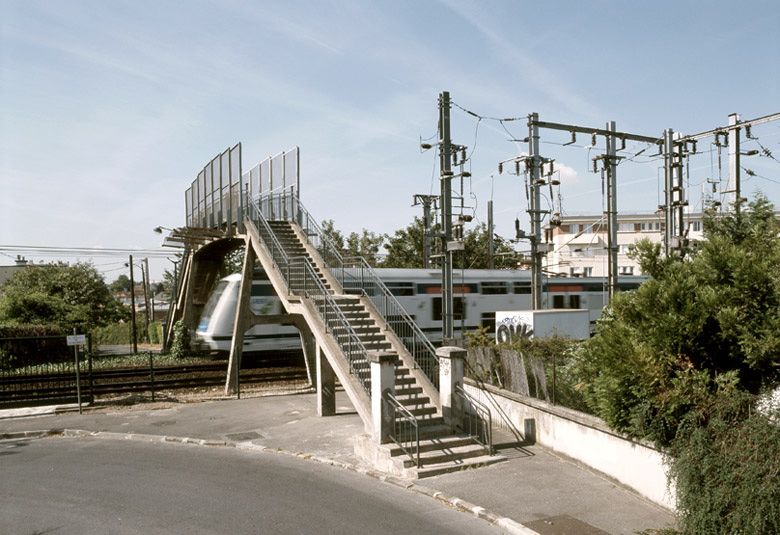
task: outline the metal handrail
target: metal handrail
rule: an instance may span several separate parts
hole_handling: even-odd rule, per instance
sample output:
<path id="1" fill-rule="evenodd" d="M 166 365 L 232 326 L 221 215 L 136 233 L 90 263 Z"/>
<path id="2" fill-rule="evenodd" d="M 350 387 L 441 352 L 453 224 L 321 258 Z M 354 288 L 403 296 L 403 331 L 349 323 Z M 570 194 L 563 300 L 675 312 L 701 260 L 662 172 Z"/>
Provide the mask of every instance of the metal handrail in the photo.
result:
<path id="1" fill-rule="evenodd" d="M 360 291 L 372 301 L 389 328 L 395 333 L 413 357 L 416 365 L 428 378 L 437 389 L 439 388 L 438 358 L 433 345 L 428 339 L 374 270 L 363 257 L 350 257 L 343 260 L 341 268 L 334 273 L 345 291 L 356 290 Z"/>
<path id="2" fill-rule="evenodd" d="M 316 221 L 302 204 L 292 186 L 279 193 L 268 193 L 254 199 L 257 204 L 258 211 L 263 212 L 262 208 L 274 218 L 278 217 L 299 223 L 309 244 L 319 251 L 326 265 L 346 290 L 358 291 L 369 297 L 385 320 L 386 326 L 393 331 L 413 357 L 416 367 L 421 369 L 435 387 L 439 388 L 438 358 L 435 352 L 435 348 L 374 270 L 363 257 L 350 258 L 345 261 L 340 252 L 324 233 Z M 359 271 L 359 276 L 352 275 L 355 270 Z"/>
<path id="3" fill-rule="evenodd" d="M 252 219 L 256 221 L 260 224 L 258 229 L 267 247 L 270 243 L 269 251 L 274 261 L 277 265 L 286 267 L 289 263 L 289 259 L 285 251 L 282 247 L 279 241 L 259 207 L 253 200 L 247 200 L 247 205 Z"/>
<path id="4" fill-rule="evenodd" d="M 307 239 L 320 253 L 328 267 L 333 268 L 337 268 L 343 266 L 343 259 L 341 253 L 329 237 L 324 233 L 314 217 L 308 211 L 303 205 L 293 190 L 290 191 L 291 195 L 296 207 L 297 217 L 295 220 L 302 228 Z M 320 243 L 312 243 L 311 238 L 316 238 Z"/>
<path id="5" fill-rule="evenodd" d="M 248 200 L 249 212 L 259 224 L 258 229 L 280 273 L 286 282 L 288 293 L 310 298 L 328 330 L 333 336 L 349 363 L 350 371 L 358 380 L 366 392 L 370 395 L 370 372 L 367 366 L 367 350 L 333 297 L 326 288 L 307 257 L 289 257 L 281 245 L 257 202 L 253 200 Z"/>
<path id="6" fill-rule="evenodd" d="M 492 435 L 492 413 L 486 405 L 471 395 L 467 393 L 461 385 L 457 384 L 452 394 L 462 399 L 463 415 L 461 429 L 473 438 L 487 449 L 489 455 L 493 455 L 494 451 Z M 473 413 L 468 411 L 467 406 L 475 412 Z"/>
<path id="7" fill-rule="evenodd" d="M 391 440 L 400 447 L 402 451 L 408 455 L 417 468 L 422 467 L 420 456 L 419 433 L 419 425 L 417 420 L 411 412 L 390 392 L 386 392 L 383 396 L 383 403 L 389 414 L 392 415 L 393 426 L 390 435 Z"/>

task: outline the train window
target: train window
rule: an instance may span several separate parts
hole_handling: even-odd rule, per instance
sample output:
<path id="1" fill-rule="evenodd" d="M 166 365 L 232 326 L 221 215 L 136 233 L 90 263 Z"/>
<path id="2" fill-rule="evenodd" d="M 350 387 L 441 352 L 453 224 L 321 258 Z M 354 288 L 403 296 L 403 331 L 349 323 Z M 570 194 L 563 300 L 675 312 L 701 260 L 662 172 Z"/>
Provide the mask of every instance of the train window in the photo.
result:
<path id="1" fill-rule="evenodd" d="M 513 292 L 516 294 L 532 294 L 531 282 L 514 282 L 513 287 Z"/>
<path id="2" fill-rule="evenodd" d="M 434 284 L 417 284 L 417 294 L 441 294 L 442 292 L 441 284 L 438 283 Z M 453 285 L 453 294 L 463 294 L 478 293 L 478 289 L 477 284 L 456 284 Z"/>
<path id="3" fill-rule="evenodd" d="M 574 309 L 579 309 L 581 304 L 581 296 L 579 295 L 570 295 L 569 298 L 569 308 Z"/>
<path id="4" fill-rule="evenodd" d="M 391 281 L 386 283 L 387 287 L 394 296 L 411 296 L 415 295 L 415 287 L 414 283 L 410 282 L 395 282 Z"/>
<path id="5" fill-rule="evenodd" d="M 495 332 L 495 312 L 483 312 L 481 315 L 481 327 L 485 328 L 486 327 L 489 333 Z"/>
<path id="6" fill-rule="evenodd" d="M 553 298 L 553 308 L 556 309 L 561 309 L 566 308 L 565 305 L 565 296 L 561 295 L 554 295 Z"/>
<path id="7" fill-rule="evenodd" d="M 464 299 L 461 297 L 453 297 L 453 319 L 456 320 L 466 319 L 464 312 Z M 432 321 L 442 321 L 442 297 L 434 297 L 432 305 Z"/>
<path id="8" fill-rule="evenodd" d="M 506 282 L 502 281 L 487 281 L 485 282 L 481 282 L 481 293 L 484 295 L 508 294 Z"/>

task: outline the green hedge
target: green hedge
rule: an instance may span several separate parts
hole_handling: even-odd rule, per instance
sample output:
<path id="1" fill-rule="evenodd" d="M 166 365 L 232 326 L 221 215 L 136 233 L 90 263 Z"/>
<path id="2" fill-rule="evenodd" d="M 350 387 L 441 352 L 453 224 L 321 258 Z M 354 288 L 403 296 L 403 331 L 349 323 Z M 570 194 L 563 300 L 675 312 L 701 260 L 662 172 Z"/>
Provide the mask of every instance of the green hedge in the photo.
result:
<path id="1" fill-rule="evenodd" d="M 705 422 L 699 415 L 689 414 L 679 429 L 670 451 L 670 473 L 676 483 L 680 530 L 686 534 L 759 534 L 780 533 L 780 411 L 766 413 L 755 410 L 752 396 L 735 393 L 723 395 L 715 401 Z"/>
<path id="2" fill-rule="evenodd" d="M 19 368 L 49 362 L 58 362 L 69 360 L 73 350 L 66 345 L 66 331 L 57 325 L 44 325 L 22 324 L 8 325 L 0 324 L 0 369 Z"/>
<path id="3" fill-rule="evenodd" d="M 93 340 L 96 345 L 124 345 L 132 343 L 131 330 L 131 324 L 128 322 L 122 322 L 100 327 L 93 330 Z M 149 327 L 149 335 L 151 344 L 157 344 L 161 343 L 162 337 L 162 326 L 161 322 L 153 322 Z M 144 340 L 144 324 L 142 320 L 136 324 L 137 341 L 142 344 Z"/>

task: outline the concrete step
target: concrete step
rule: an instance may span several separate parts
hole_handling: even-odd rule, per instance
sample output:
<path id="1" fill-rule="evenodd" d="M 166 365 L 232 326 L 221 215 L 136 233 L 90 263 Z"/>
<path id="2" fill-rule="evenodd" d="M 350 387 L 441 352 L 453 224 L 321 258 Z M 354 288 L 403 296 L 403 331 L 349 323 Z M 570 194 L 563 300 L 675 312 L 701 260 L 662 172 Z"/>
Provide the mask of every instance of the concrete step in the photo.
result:
<path id="1" fill-rule="evenodd" d="M 427 396 L 419 396 L 415 395 L 407 396 L 396 394 L 395 396 L 399 403 L 407 408 L 411 406 L 427 406 L 430 402 L 430 398 Z"/>
<path id="2" fill-rule="evenodd" d="M 493 464 L 507 460 L 506 457 L 498 455 L 483 455 L 481 456 L 450 462 L 445 462 L 428 465 L 423 465 L 423 467 L 416 470 L 416 478 L 421 479 L 458 471 L 487 466 Z"/>
<path id="3" fill-rule="evenodd" d="M 410 409 L 410 413 L 414 416 L 419 420 L 423 420 L 427 418 L 433 418 L 437 413 L 437 408 L 433 406 L 425 406 L 423 407 L 419 407 L 412 409 Z"/>
<path id="4" fill-rule="evenodd" d="M 456 435 L 451 435 L 438 438 L 420 440 L 420 453 L 433 452 L 445 451 L 464 446 L 470 446 L 475 444 L 474 440 L 469 436 L 460 434 Z M 406 454 L 398 445 L 392 445 L 390 449 L 391 456 L 401 456 Z M 484 448 L 481 450 L 484 452 Z"/>
<path id="5" fill-rule="evenodd" d="M 472 441 L 469 443 L 445 449 L 437 449 L 420 453 L 420 461 L 423 468 L 431 466 L 450 464 L 456 466 L 466 460 L 488 455 L 485 447 Z M 414 466 L 415 462 L 408 458 L 404 460 L 404 466 L 407 468 Z"/>

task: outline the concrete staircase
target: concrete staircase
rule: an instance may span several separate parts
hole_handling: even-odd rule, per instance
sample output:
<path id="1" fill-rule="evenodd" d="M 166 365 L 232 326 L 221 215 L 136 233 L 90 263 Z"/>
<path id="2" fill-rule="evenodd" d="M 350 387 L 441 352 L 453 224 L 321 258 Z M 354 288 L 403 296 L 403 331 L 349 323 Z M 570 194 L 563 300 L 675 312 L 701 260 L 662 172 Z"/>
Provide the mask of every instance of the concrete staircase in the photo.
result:
<path id="1" fill-rule="evenodd" d="M 364 296 L 347 294 L 327 267 L 319 253 L 306 239 L 306 233 L 293 221 L 266 221 L 277 242 L 291 263 L 305 258 L 329 295 L 304 295 L 299 298 L 310 300 L 315 308 L 325 300 L 336 303 L 341 316 L 346 319 L 348 325 L 329 323 L 324 317 L 325 333 L 320 325 L 309 325 L 323 347 L 339 347 L 344 362 L 332 362 L 334 369 L 346 369 L 370 390 L 370 366 L 367 352 L 380 351 L 399 356 L 395 371 L 394 395 L 397 401 L 413 415 L 418 427 L 420 467 L 397 443 L 378 444 L 366 435 L 357 438 L 356 452 L 381 470 L 397 475 L 414 478 L 428 477 L 447 472 L 482 466 L 503 460 L 501 456 L 488 454 L 485 447 L 466 434 L 458 433 L 445 423 L 437 405 L 438 393 L 421 371 L 414 364 L 414 359 L 397 337 L 393 336 L 383 319 L 369 299 Z M 349 395 L 362 417 L 370 413 L 370 407 L 357 406 L 371 402 L 360 391 L 358 395 Z M 287 288 L 276 287 L 279 296 L 287 292 Z M 361 343 L 349 345 L 355 336 Z M 328 346 L 326 336 L 336 343 Z M 329 359 L 340 358 L 331 353 Z M 267 272 L 273 266 L 264 266 Z"/>

